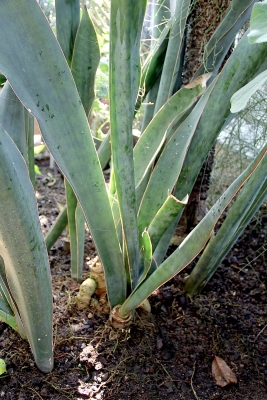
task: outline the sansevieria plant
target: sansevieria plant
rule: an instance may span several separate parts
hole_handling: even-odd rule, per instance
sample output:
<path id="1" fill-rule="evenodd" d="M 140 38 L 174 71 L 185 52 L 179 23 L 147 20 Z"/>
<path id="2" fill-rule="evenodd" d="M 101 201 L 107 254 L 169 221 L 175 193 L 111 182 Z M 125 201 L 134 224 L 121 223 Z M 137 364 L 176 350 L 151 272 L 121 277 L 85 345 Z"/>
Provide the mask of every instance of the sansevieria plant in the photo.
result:
<path id="1" fill-rule="evenodd" d="M 141 59 L 140 45 L 142 28 L 147 5 L 147 0 L 111 0 L 109 69 L 110 132 L 100 147 L 90 130 L 88 120 L 94 96 L 94 78 L 100 55 L 95 31 L 84 3 L 81 11 L 79 1 L 56 0 L 57 24 L 56 38 L 36 0 L 2 0 L 0 6 L 0 69 L 7 80 L 0 96 L 0 256 L 0 317 L 28 338 L 38 367 L 46 373 L 53 368 L 52 337 L 52 300 L 48 261 L 45 243 L 49 247 L 68 222 L 70 230 L 73 278 L 81 279 L 84 226 L 84 220 L 90 228 L 105 274 L 112 321 L 128 322 L 136 308 L 156 289 L 184 268 L 205 248 L 212 258 L 203 253 L 206 261 L 200 266 L 201 280 L 193 273 L 186 283 L 186 289 L 191 294 L 195 293 L 212 274 L 220 262 L 217 240 L 225 251 L 230 249 L 244 224 L 248 222 L 266 196 L 266 146 L 225 192 L 201 221 L 170 256 L 165 259 L 170 240 L 181 216 L 202 165 L 222 128 L 230 117 L 231 96 L 267 67 L 267 43 L 251 45 L 246 34 L 218 74 L 238 31 L 250 15 L 254 1 L 244 0 L 233 0 L 210 40 L 206 45 L 202 64 L 189 84 L 183 85 L 181 80 L 188 18 L 192 6 L 191 1 L 178 0 L 171 2 L 170 18 L 162 24 L 163 29 L 153 41 L 150 51 Z M 65 177 L 67 200 L 67 208 L 63 210 L 45 242 L 41 232 L 29 172 L 32 168 L 32 114 L 36 117 L 45 142 Z M 154 104 L 145 113 L 141 135 L 134 148 L 133 144 L 133 120 L 142 103 L 148 99 Z M 217 235 L 213 235 L 214 226 L 227 206 L 239 191 L 238 200 Z M 110 188 L 108 192 L 102 170 L 109 160 L 111 165 Z M 160 1 L 165 8 L 170 6 L 169 1 Z M 159 25 L 160 13 L 154 13 Z"/>

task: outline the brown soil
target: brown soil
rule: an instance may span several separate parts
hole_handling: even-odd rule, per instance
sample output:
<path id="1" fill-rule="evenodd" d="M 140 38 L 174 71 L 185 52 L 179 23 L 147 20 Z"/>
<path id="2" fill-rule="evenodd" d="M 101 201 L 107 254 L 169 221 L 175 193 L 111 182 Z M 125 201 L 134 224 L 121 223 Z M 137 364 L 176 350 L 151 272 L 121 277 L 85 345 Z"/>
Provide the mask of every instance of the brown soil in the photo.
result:
<path id="1" fill-rule="evenodd" d="M 267 310 L 266 299 L 267 262 L 266 257 L 267 216 L 261 213 L 252 223 L 221 265 L 212 279 L 200 295 L 192 299 L 187 298 L 183 292 L 184 281 L 190 270 L 190 266 L 151 296 L 152 313 L 148 315 L 139 311 L 135 314 L 134 323 L 125 331 L 116 331 L 108 325 L 108 310 L 99 312 L 97 306 L 82 313 L 76 309 L 74 299 L 80 286 L 70 278 L 70 255 L 64 251 L 62 241 L 58 241 L 49 253 L 54 295 L 54 341 L 55 369 L 46 376 L 35 367 L 28 343 L 21 340 L 17 334 L 4 324 L 0 322 L 0 357 L 6 361 L 8 372 L 0 377 L 0 398 L 16 400 L 37 399 L 119 399 L 149 400 L 153 399 L 184 400 L 206 399 L 221 400 L 267 400 Z M 52 187 L 44 163 L 41 167 L 43 175 L 38 178 L 38 203 L 43 230 L 47 230 L 59 212 L 58 203 L 64 204 L 64 185 L 60 174 L 54 174 L 56 182 Z M 238 383 L 224 387 L 217 386 L 211 372 L 211 365 L 215 354 L 225 360 L 237 377 Z M 88 234 L 85 247 L 86 251 L 84 277 L 88 277 L 88 267 L 96 256 L 94 246 Z"/>

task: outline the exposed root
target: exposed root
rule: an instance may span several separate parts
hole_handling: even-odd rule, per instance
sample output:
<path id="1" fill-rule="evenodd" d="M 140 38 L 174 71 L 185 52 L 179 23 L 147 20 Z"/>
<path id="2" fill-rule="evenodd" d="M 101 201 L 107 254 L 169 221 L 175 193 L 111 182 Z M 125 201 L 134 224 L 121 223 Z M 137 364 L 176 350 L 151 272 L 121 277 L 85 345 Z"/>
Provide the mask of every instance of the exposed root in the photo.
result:
<path id="1" fill-rule="evenodd" d="M 100 297 L 107 293 L 107 289 L 106 284 L 104 272 L 101 262 L 98 259 L 95 264 L 90 267 L 90 277 L 95 280 L 97 284 L 95 292 L 96 295 Z"/>
<path id="2" fill-rule="evenodd" d="M 77 295 L 76 300 L 76 304 L 78 308 L 78 309 L 82 310 L 88 308 L 90 303 L 91 297 L 94 293 L 97 285 L 95 280 L 91 278 L 87 278 L 80 286 L 79 292 Z"/>

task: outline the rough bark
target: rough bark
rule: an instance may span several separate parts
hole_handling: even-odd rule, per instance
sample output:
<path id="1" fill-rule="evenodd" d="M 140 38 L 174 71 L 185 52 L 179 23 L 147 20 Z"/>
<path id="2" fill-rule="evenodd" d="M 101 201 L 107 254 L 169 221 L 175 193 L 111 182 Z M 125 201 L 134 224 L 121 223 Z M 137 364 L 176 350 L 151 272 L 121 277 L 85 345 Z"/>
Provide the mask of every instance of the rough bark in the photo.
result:
<path id="1" fill-rule="evenodd" d="M 188 22 L 188 27 L 186 41 L 185 60 L 182 78 L 183 84 L 187 84 L 192 78 L 202 62 L 204 50 L 206 44 L 221 21 L 230 3 L 230 0 L 197 0 L 192 2 L 192 10 Z M 205 202 L 207 197 L 215 152 L 215 143 L 204 163 L 196 181 L 183 216 L 180 222 L 180 226 L 177 233 L 184 236 L 191 231 L 204 216 L 207 210 Z"/>

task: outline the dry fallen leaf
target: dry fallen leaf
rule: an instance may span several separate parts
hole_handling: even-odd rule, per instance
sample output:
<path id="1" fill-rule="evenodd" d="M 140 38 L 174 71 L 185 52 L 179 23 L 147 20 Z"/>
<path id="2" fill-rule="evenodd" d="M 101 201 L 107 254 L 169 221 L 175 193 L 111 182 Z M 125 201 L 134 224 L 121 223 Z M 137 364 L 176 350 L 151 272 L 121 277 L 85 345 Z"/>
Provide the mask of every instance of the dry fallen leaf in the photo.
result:
<path id="1" fill-rule="evenodd" d="M 218 357 L 215 354 L 212 364 L 212 374 L 215 379 L 217 384 L 222 387 L 233 383 L 237 383 L 237 379 L 234 373 L 222 358 Z"/>
<path id="2" fill-rule="evenodd" d="M 193 88 L 198 85 L 202 85 L 203 88 L 206 87 L 206 82 L 208 81 L 212 74 L 211 73 L 208 73 L 201 75 L 196 79 L 194 81 L 190 82 L 183 87 L 189 89 Z"/>

